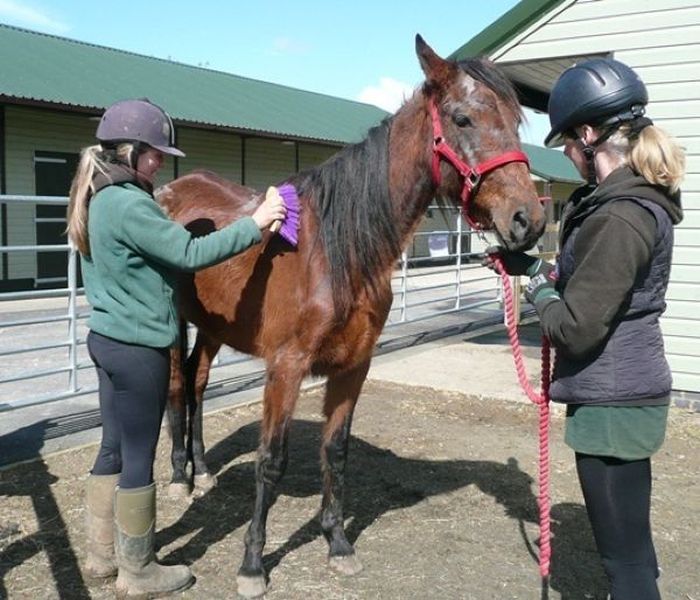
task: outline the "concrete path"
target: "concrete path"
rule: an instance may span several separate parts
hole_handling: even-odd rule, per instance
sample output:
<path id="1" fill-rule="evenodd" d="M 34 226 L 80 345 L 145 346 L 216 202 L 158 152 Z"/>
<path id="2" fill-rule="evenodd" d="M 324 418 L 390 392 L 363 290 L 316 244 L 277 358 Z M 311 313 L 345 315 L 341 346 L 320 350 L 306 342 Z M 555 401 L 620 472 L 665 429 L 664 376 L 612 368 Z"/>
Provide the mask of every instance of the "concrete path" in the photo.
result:
<path id="1" fill-rule="evenodd" d="M 427 321 L 386 329 L 380 340 L 368 378 L 463 392 L 486 398 L 500 398 L 528 401 L 519 390 L 505 330 L 498 320 L 473 328 L 472 318 L 456 313 Z M 3 412 L 0 422 L 0 467 L 43 455 L 98 442 L 100 437 L 100 419 L 96 393 Z M 206 395 L 205 413 L 234 405 L 244 405 L 261 400 L 265 375 L 260 362 L 217 369 Z M 522 327 L 524 351 L 529 373 L 536 378 L 539 372 L 539 334 L 537 324 Z M 321 379 L 308 379 L 306 387 L 323 384 Z"/>

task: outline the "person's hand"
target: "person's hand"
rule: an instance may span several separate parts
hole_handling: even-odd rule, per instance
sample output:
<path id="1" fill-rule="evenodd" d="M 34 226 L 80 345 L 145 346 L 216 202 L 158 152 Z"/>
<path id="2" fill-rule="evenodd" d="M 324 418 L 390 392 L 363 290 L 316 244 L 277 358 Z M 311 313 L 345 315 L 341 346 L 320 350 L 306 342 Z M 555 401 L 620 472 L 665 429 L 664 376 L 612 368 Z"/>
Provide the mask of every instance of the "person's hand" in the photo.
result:
<path id="1" fill-rule="evenodd" d="M 557 291 L 555 285 L 557 278 L 555 267 L 549 263 L 539 260 L 529 282 L 525 288 L 525 297 L 538 310 L 551 300 L 556 300 L 561 299 Z"/>
<path id="2" fill-rule="evenodd" d="M 508 275 L 526 275 L 531 278 L 525 289 L 525 297 L 538 310 L 551 300 L 559 300 L 560 296 L 555 287 L 556 278 L 556 271 L 553 265 L 541 259 L 522 252 L 514 252 L 508 251 L 498 246 L 491 246 L 485 250 L 486 257 L 481 264 L 495 271 L 495 258 L 499 256 Z"/>
<path id="3" fill-rule="evenodd" d="M 271 225 L 274 221 L 283 221 L 286 216 L 286 207 L 283 199 L 276 187 L 270 186 L 267 191 L 263 202 L 256 210 L 252 216 L 259 228 L 263 230 Z"/>
<path id="4" fill-rule="evenodd" d="M 538 258 L 519 251 L 509 251 L 502 247 L 498 246 L 490 246 L 485 251 L 486 256 L 482 262 L 483 266 L 495 271 L 495 257 L 500 258 L 508 275 L 531 275 L 535 273 L 537 262 L 544 262 Z"/>

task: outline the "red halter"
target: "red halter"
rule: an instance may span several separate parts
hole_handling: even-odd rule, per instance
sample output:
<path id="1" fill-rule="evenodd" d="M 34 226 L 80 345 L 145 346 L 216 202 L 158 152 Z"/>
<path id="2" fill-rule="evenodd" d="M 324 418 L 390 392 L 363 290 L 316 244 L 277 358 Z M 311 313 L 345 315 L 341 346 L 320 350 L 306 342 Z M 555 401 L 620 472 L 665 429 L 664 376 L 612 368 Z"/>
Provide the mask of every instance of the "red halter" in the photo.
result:
<path id="1" fill-rule="evenodd" d="M 469 215 L 469 202 L 473 192 L 479 185 L 483 175 L 503 165 L 514 162 L 523 162 L 529 167 L 528 157 L 521 151 L 509 151 L 485 161 L 473 167 L 464 162 L 450 146 L 444 140 L 440 119 L 435 101 L 431 100 L 429 106 L 432 120 L 433 132 L 433 149 L 432 174 L 434 183 L 439 186 L 441 182 L 440 160 L 445 159 L 460 173 L 464 180 L 461 196 L 463 215 L 473 229 L 481 229 L 480 225 L 471 219 Z"/>

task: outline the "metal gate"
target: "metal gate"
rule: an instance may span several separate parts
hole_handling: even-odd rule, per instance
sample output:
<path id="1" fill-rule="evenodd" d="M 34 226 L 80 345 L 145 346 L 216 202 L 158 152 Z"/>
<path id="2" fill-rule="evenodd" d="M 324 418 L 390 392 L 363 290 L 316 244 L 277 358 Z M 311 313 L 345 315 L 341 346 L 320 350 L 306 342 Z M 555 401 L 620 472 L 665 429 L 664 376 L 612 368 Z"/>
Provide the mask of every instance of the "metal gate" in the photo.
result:
<path id="1" fill-rule="evenodd" d="M 0 361 L 0 411 L 4 411 L 94 393 L 97 388 L 95 373 L 86 349 L 88 306 L 78 279 L 78 255 L 69 245 L 0 245 L 0 254 L 4 253 L 10 262 L 14 254 L 59 252 L 68 254 L 66 286 L 42 290 L 38 284 L 33 290 L 0 293 Z M 394 302 L 379 345 L 385 348 L 395 345 L 400 338 L 460 324 L 492 323 L 500 318 L 500 284 L 498 278 L 480 265 L 472 251 L 477 244 L 471 242 L 472 232 L 465 230 L 458 209 L 430 207 L 446 211 L 448 229 L 417 232 L 409 251 L 403 253 L 392 278 Z M 216 360 L 210 386 L 217 384 L 217 371 L 226 366 L 226 379 L 264 382 L 264 371 L 262 361 L 238 353 L 228 348 L 223 348 Z M 0 202 L 36 205 L 67 206 L 67 198 L 0 195 Z"/>

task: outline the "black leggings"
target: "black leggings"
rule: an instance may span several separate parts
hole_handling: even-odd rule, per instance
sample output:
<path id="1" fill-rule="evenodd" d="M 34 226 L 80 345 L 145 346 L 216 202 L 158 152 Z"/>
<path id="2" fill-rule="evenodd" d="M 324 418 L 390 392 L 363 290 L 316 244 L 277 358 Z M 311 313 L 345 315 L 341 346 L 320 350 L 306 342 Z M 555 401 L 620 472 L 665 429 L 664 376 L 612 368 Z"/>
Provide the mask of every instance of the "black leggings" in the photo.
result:
<path id="1" fill-rule="evenodd" d="M 168 349 L 160 349 L 124 343 L 91 331 L 87 338 L 89 354 L 96 366 L 99 383 L 99 401 L 102 420 L 102 441 L 92 472 L 95 476 L 121 473 L 119 484 L 122 489 L 143 487 L 153 483 L 153 466 L 168 389 L 170 366 L 170 357 Z"/>
<path id="2" fill-rule="evenodd" d="M 651 467 L 650 459 L 627 461 L 611 457 L 595 456 L 576 453 L 577 470 L 596 544 L 610 582 L 612 600 L 661 600 L 656 581 L 658 574 L 658 566 L 651 533 L 650 519 Z"/>

